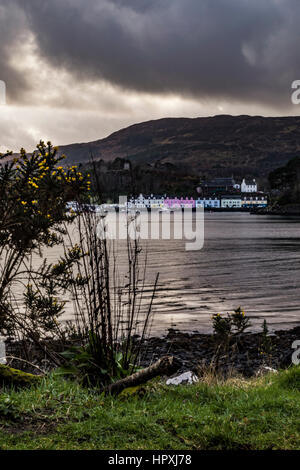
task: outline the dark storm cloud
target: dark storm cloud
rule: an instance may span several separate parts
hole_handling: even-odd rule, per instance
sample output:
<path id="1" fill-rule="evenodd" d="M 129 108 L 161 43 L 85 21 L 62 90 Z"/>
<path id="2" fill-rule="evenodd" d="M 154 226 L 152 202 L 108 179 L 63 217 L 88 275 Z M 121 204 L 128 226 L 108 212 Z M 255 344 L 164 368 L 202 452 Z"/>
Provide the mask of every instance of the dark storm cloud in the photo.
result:
<path id="1" fill-rule="evenodd" d="M 9 86 L 12 98 L 17 99 L 21 97 L 25 90 L 29 88 L 26 77 L 21 76 L 15 69 L 13 63 L 13 53 L 26 34 L 27 23 L 23 12 L 16 5 L 14 1 L 4 0 L 0 0 L 0 79 L 5 81 Z"/>
<path id="2" fill-rule="evenodd" d="M 300 63 L 298 49 L 300 10 L 300 2 L 296 0 L 105 0 L 52 0 L 48 2 L 39 0 L 10 0 L 12 17 L 7 17 L 6 26 L 13 21 L 24 28 L 21 11 L 26 14 L 27 30 L 34 34 L 40 55 L 54 66 L 66 69 L 79 80 L 105 80 L 131 90 L 161 93 L 175 93 L 204 98 L 232 98 L 242 101 L 252 100 L 280 105 L 289 101 L 291 81 L 300 77 Z M 0 54 L 0 65 L 13 75 L 13 70 L 7 66 L 7 54 Z M 8 34 L 5 44 L 15 41 L 14 35 Z M 18 15 L 13 5 L 19 5 L 20 11 Z M 14 79 L 17 85 L 20 78 L 15 74 Z"/>

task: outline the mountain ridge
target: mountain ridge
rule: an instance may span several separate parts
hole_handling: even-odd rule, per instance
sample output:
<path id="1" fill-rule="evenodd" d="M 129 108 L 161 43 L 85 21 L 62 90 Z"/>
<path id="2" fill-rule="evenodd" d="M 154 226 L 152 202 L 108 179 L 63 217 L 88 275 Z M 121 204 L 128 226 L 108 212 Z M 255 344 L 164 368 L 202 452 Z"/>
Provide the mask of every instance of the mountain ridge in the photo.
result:
<path id="1" fill-rule="evenodd" d="M 189 167 L 193 172 L 215 174 L 220 173 L 231 174 L 262 175 L 266 176 L 272 170 L 284 164 L 290 159 L 300 154 L 300 116 L 277 117 L 216 115 L 210 117 L 184 118 L 162 118 L 134 124 L 114 132 L 105 138 L 89 142 L 84 142 L 61 146 L 60 152 L 66 154 L 70 163 L 84 163 L 89 161 L 93 155 L 94 160 L 112 161 L 116 158 L 124 158 L 141 165 L 159 162 L 166 162 Z"/>

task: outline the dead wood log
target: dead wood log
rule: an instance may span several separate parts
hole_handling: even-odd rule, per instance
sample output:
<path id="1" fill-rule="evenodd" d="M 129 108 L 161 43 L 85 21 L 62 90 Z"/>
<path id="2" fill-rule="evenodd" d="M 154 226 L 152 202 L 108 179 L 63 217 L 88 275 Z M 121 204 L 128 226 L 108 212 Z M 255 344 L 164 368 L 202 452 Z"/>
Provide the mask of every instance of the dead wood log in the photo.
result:
<path id="1" fill-rule="evenodd" d="M 170 376 L 174 373 L 180 368 L 181 364 L 177 359 L 172 356 L 164 356 L 156 362 L 148 367 L 137 372 L 108 386 L 105 390 L 108 394 L 117 395 L 123 390 L 130 387 L 134 387 L 143 384 L 157 376 L 164 375 Z"/>

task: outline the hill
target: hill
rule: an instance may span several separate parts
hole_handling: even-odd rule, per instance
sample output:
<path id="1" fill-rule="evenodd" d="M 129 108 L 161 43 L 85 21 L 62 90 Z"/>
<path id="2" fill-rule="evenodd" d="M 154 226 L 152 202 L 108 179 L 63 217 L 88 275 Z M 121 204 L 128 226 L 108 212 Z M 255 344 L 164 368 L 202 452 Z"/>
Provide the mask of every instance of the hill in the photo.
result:
<path id="1" fill-rule="evenodd" d="M 95 160 L 111 161 L 118 157 L 130 159 L 133 163 L 145 164 L 159 161 L 172 163 L 181 166 L 198 173 L 230 175 L 266 176 L 274 169 L 287 163 L 291 158 L 300 155 L 300 117 L 283 117 L 239 116 L 220 115 L 215 117 L 197 118 L 167 118 L 140 123 L 118 131 L 103 139 L 88 143 L 74 144 L 60 147 L 60 151 L 68 156 L 69 163 L 88 162 L 92 151 Z"/>

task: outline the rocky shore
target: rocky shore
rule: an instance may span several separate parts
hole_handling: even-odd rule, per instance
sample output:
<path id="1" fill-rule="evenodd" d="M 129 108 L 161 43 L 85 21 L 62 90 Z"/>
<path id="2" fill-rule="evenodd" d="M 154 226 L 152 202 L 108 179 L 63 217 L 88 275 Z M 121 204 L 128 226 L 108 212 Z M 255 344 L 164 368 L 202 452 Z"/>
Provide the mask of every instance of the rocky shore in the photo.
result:
<path id="1" fill-rule="evenodd" d="M 259 215 L 263 215 L 284 216 L 288 216 L 299 217 L 300 215 L 300 204 L 290 204 L 281 206 L 277 205 L 272 207 L 265 208 L 267 209 L 262 208 L 256 209 L 251 211 L 251 214 Z"/>
<path id="2" fill-rule="evenodd" d="M 241 336 L 238 341 L 233 341 L 228 349 L 220 345 L 214 335 L 195 333 L 185 333 L 172 329 L 163 337 L 151 337 L 144 342 L 142 349 L 141 366 L 147 366 L 163 356 L 168 355 L 173 355 L 181 362 L 180 372 L 185 372 L 191 370 L 201 376 L 201 371 L 211 367 L 215 368 L 224 375 L 234 372 L 249 377 L 256 375 L 262 366 L 268 366 L 276 369 L 288 367 L 292 362 L 292 356 L 295 351 L 292 346 L 295 341 L 300 340 L 300 326 L 292 329 L 277 331 L 267 336 L 268 348 L 265 352 L 265 339 L 261 333 L 246 333 Z M 31 343 L 8 341 L 6 345 L 7 356 L 21 359 L 8 359 L 10 365 L 27 372 L 39 373 L 39 369 L 47 372 L 57 366 L 41 349 L 37 348 Z M 45 342 L 44 347 L 49 347 L 59 353 L 71 346 L 53 342 Z"/>
<path id="3" fill-rule="evenodd" d="M 300 339 L 300 326 L 290 330 L 283 330 L 277 331 L 267 336 L 268 340 L 268 351 L 264 353 L 264 339 L 262 333 L 251 333 L 243 334 L 237 343 L 233 343 L 227 351 L 223 348 L 219 348 L 216 339 L 213 335 L 203 334 L 190 334 L 171 329 L 165 337 L 161 338 L 153 337 L 146 342 L 143 357 L 143 364 L 146 365 L 164 355 L 169 354 L 173 355 L 182 363 L 181 372 L 191 370 L 198 373 L 209 366 L 217 367 L 220 372 L 227 374 L 233 371 L 248 377 L 255 375 L 260 370 L 261 366 L 268 366 L 276 369 L 288 367 L 292 362 L 292 356 L 295 351 L 292 346 L 295 341 Z"/>

